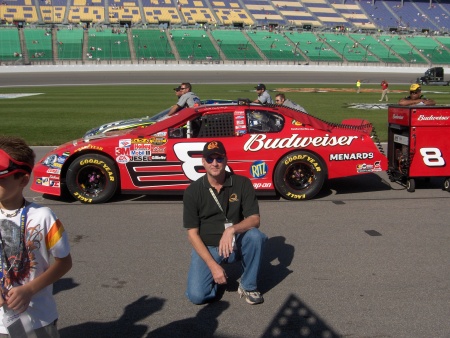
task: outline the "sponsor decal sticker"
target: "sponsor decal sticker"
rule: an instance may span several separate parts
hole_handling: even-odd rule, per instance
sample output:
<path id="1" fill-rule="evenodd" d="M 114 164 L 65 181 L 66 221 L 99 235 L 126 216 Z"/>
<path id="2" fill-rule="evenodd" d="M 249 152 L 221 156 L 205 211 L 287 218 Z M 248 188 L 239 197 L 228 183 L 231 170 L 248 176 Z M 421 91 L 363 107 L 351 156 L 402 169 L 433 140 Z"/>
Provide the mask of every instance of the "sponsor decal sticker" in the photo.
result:
<path id="1" fill-rule="evenodd" d="M 96 146 L 89 144 L 76 149 L 74 152 L 77 152 L 88 149 L 98 150 L 102 151 L 103 149 L 103 147 Z"/>
<path id="2" fill-rule="evenodd" d="M 263 161 L 256 161 L 251 165 L 250 170 L 250 174 L 255 178 L 262 178 L 266 176 L 268 172 L 268 165 Z"/>
<path id="3" fill-rule="evenodd" d="M 151 144 L 156 145 L 163 145 L 167 143 L 167 139 L 164 137 L 151 137 L 150 142 Z"/>
<path id="4" fill-rule="evenodd" d="M 166 147 L 164 146 L 159 146 L 153 145 L 151 149 L 152 153 L 155 154 L 165 154 L 166 152 Z"/>
<path id="5" fill-rule="evenodd" d="M 371 151 L 370 153 L 346 153 L 334 154 L 330 154 L 330 161 L 341 161 L 358 160 L 373 159 L 374 155 Z"/>
<path id="6" fill-rule="evenodd" d="M 150 139 L 144 138 L 139 138 L 137 139 L 131 139 L 131 144 L 148 144 L 150 143 Z"/>
<path id="7" fill-rule="evenodd" d="M 120 139 L 119 142 L 119 147 L 122 148 L 129 148 L 131 145 L 131 139 Z"/>
<path id="8" fill-rule="evenodd" d="M 55 174 L 59 175 L 61 171 L 60 169 L 54 168 L 49 168 L 48 170 L 47 168 L 47 173 L 51 174 Z"/>
<path id="9" fill-rule="evenodd" d="M 377 161 L 373 164 L 368 164 L 364 163 L 362 164 L 358 164 L 356 167 L 357 172 L 360 173 L 379 172 L 381 171 L 381 162 L 379 161 Z"/>
<path id="10" fill-rule="evenodd" d="M 167 157 L 166 155 L 153 155 L 152 157 L 151 155 L 151 159 L 155 161 L 166 161 Z"/>
<path id="11" fill-rule="evenodd" d="M 125 155 L 120 155 L 116 157 L 116 162 L 120 164 L 124 164 L 129 162 L 130 160 L 131 159 L 127 156 Z"/>

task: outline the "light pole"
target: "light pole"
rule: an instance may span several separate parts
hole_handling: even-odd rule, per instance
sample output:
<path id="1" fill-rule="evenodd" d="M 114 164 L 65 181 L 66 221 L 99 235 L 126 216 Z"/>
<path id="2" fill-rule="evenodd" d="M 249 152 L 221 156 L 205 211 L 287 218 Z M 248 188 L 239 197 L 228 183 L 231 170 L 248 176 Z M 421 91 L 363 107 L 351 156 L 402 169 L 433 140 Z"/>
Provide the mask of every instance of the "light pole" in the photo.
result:
<path id="1" fill-rule="evenodd" d="M 321 59 L 321 55 L 322 47 L 324 44 L 324 42 L 322 42 L 321 46 L 320 44 L 319 53 L 318 64 L 320 64 Z"/>
<path id="2" fill-rule="evenodd" d="M 348 44 L 349 43 L 345 43 L 343 48 L 342 51 L 342 55 L 341 53 L 342 59 L 342 64 L 344 61 L 344 57 L 345 49 Z"/>
<path id="3" fill-rule="evenodd" d="M 367 63 L 367 59 L 368 51 L 370 44 L 368 44 L 365 49 L 366 49 L 365 55 L 365 59 L 364 57 L 366 63 Z"/>
<path id="4" fill-rule="evenodd" d="M 275 42 L 273 42 L 270 46 L 270 53 L 269 60 L 269 64 L 271 64 L 272 50 L 275 44 Z"/>
<path id="5" fill-rule="evenodd" d="M 168 43 L 169 43 L 167 39 L 166 38 L 165 51 L 165 64 L 167 64 L 168 54 Z"/>
<path id="6" fill-rule="evenodd" d="M 300 43 L 300 41 L 299 41 L 295 43 L 294 54 L 294 56 L 296 61 L 293 62 L 296 62 L 298 65 L 298 57 L 297 50 L 298 46 Z"/>
<path id="7" fill-rule="evenodd" d="M 431 67 L 433 63 L 434 55 L 435 51 L 439 48 L 439 46 L 435 46 L 431 54 L 430 59 L 430 65 Z"/>
<path id="8" fill-rule="evenodd" d="M 219 64 L 221 60 L 221 46 L 223 42 L 222 39 L 218 45 L 219 49 L 218 54 Z"/>

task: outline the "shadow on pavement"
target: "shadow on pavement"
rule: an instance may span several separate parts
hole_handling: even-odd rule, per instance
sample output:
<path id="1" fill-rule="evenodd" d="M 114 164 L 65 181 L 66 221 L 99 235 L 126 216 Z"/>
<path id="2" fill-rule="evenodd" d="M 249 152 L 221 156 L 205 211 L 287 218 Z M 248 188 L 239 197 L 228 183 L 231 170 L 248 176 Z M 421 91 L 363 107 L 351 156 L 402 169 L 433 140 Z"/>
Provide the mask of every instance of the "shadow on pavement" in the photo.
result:
<path id="1" fill-rule="evenodd" d="M 200 309 L 195 317 L 179 320 L 157 329 L 148 334 L 147 338 L 155 338 L 178 337 L 182 338 L 195 337 L 205 338 L 210 337 L 219 337 L 214 334 L 218 327 L 219 323 L 218 318 L 229 306 L 229 302 L 219 301 L 218 302 L 210 303 Z"/>
<path id="2" fill-rule="evenodd" d="M 341 337 L 324 321 L 296 296 L 291 294 L 275 316 L 261 337 L 263 338 L 280 337 L 311 337 L 334 338 Z"/>
<path id="3" fill-rule="evenodd" d="M 124 312 L 120 318 L 114 321 L 108 322 L 89 322 L 64 328 L 59 330 L 60 336 L 66 338 L 93 337 L 124 338 L 122 337 L 133 338 L 143 337 L 148 329 L 148 325 L 138 324 L 136 323 L 145 318 L 162 309 L 165 301 L 163 299 L 154 297 L 142 296 L 141 298 L 126 306 Z"/>

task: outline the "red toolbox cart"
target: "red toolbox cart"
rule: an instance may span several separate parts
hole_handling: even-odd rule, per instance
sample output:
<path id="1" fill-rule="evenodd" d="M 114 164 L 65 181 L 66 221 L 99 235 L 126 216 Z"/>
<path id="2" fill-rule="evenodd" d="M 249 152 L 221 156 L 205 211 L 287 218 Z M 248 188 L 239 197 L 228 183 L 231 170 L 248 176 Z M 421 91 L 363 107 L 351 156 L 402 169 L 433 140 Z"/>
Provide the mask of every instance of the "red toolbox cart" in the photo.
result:
<path id="1" fill-rule="evenodd" d="M 443 189 L 450 192 L 450 106 L 406 106 L 393 105 L 388 108 L 388 160 L 389 164 L 388 173 L 391 182 L 398 181 L 406 185 L 407 191 L 411 192 L 415 191 L 415 179 L 420 178 L 441 177 L 445 178 Z"/>

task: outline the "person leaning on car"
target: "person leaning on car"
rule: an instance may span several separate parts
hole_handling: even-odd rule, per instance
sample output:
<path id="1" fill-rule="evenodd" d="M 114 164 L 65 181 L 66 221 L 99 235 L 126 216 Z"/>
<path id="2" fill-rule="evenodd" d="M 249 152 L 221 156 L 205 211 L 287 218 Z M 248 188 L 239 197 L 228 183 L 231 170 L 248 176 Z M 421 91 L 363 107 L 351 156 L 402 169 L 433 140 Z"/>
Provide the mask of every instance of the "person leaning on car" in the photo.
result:
<path id="1" fill-rule="evenodd" d="M 183 95 L 182 94 L 181 86 L 177 86 L 179 87 L 174 88 L 175 94 L 177 97 L 178 98 L 179 98 Z"/>
<path id="2" fill-rule="evenodd" d="M 284 106 L 298 110 L 303 111 L 304 113 L 308 114 L 305 108 L 294 102 L 290 100 L 285 97 L 285 94 L 280 93 L 276 95 L 275 100 L 275 104 Z"/>
<path id="3" fill-rule="evenodd" d="M 403 106 L 420 105 L 424 105 L 431 106 L 436 104 L 436 102 L 435 101 L 431 99 L 427 99 L 425 96 L 421 95 L 421 86 L 418 84 L 412 84 L 410 87 L 410 95 L 406 97 L 399 100 L 398 104 Z"/>
<path id="4" fill-rule="evenodd" d="M 266 89 L 266 86 L 263 84 L 258 84 L 255 88 L 258 95 L 258 98 L 252 102 L 255 102 L 253 103 L 268 104 L 273 104 L 273 101 L 269 93 Z"/>
<path id="5" fill-rule="evenodd" d="M 187 83 L 182 83 L 179 87 L 181 91 L 181 95 L 179 98 L 178 103 L 173 106 L 172 107 L 168 114 L 168 116 L 170 116 L 174 114 L 180 110 L 184 108 L 191 107 L 195 107 L 199 105 L 200 105 L 200 100 L 198 96 L 192 92 L 192 88 L 191 84 L 186 82 Z"/>
<path id="6" fill-rule="evenodd" d="M 190 184 L 183 195 L 183 225 L 187 230 L 189 240 L 192 246 L 191 260 L 188 275 L 186 295 L 193 304 L 201 304 L 217 299 L 218 285 L 227 285 L 227 275 L 221 263 L 231 263 L 238 260 L 242 262 L 243 272 L 240 281 L 238 291 L 241 298 L 245 297 L 246 302 L 250 304 L 259 304 L 265 301 L 257 289 L 257 280 L 261 262 L 263 246 L 267 239 L 266 235 L 259 230 L 260 222 L 259 207 L 254 188 L 250 180 L 243 176 L 230 173 L 225 170 L 227 166 L 227 157 L 225 147 L 221 141 L 210 141 L 205 144 L 202 154 L 202 161 L 206 174 Z"/>

